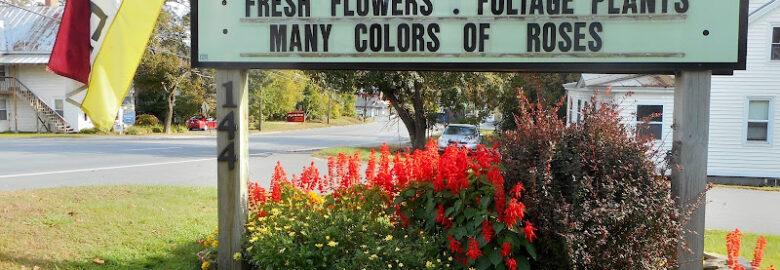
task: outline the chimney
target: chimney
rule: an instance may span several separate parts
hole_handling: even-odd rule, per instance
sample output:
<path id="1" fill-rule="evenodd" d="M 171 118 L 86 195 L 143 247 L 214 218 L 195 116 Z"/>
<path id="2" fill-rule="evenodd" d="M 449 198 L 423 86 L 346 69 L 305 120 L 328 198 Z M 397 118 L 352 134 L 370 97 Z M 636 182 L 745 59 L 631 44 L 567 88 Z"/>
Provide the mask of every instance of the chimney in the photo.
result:
<path id="1" fill-rule="evenodd" d="M 59 1 L 57 0 L 45 0 L 45 6 L 50 7 L 54 7 L 59 6 Z"/>

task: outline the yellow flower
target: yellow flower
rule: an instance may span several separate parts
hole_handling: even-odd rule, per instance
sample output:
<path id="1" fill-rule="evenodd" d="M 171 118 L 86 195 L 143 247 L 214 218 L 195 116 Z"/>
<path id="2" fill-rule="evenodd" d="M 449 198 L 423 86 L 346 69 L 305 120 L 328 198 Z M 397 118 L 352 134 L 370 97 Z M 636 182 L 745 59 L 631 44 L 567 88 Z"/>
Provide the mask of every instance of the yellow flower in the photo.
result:
<path id="1" fill-rule="evenodd" d="M 259 237 L 255 236 L 250 239 L 250 243 L 253 243 L 257 241 L 259 239 L 257 238 Z"/>
<path id="2" fill-rule="evenodd" d="M 328 242 L 328 246 L 335 247 L 337 244 L 338 246 L 338 243 L 333 241 L 329 241 L 331 242 Z"/>
<path id="3" fill-rule="evenodd" d="M 448 257 L 448 261 L 452 261 L 454 259 L 451 257 L 452 256 Z"/>
<path id="4" fill-rule="evenodd" d="M 212 247 L 214 248 L 218 248 L 218 240 L 216 240 L 212 242 Z"/>
<path id="5" fill-rule="evenodd" d="M 399 267 L 403 267 L 403 263 L 399 263 L 398 267 L 399 265 Z"/>
<path id="6" fill-rule="evenodd" d="M 367 246 L 365 245 L 361 245 L 360 247 L 365 249 Z"/>
<path id="7" fill-rule="evenodd" d="M 387 268 L 392 268 L 392 265 L 390 264 L 386 265 L 389 267 Z"/>
<path id="8" fill-rule="evenodd" d="M 389 236 L 386 236 L 385 240 L 388 241 L 392 240 L 393 236 L 392 238 L 392 235 L 387 235 Z"/>
<path id="9" fill-rule="evenodd" d="M 314 245 L 318 248 L 320 248 L 324 245 L 322 244 L 318 244 L 320 243 Z"/>
<path id="10" fill-rule="evenodd" d="M 206 270 L 209 269 L 209 268 L 211 264 L 209 261 L 206 261 L 202 263 L 201 268 L 202 270 Z"/>
<path id="11" fill-rule="evenodd" d="M 428 261 L 426 261 L 426 267 L 429 268 L 433 268 L 434 266 L 434 264 L 432 262 Z"/>
<path id="12" fill-rule="evenodd" d="M 368 258 L 371 260 L 377 259 L 379 257 L 375 254 L 373 254 Z"/>
<path id="13" fill-rule="evenodd" d="M 236 252 L 233 257 L 233 259 L 237 261 L 240 260 L 241 260 L 242 256 L 240 252 Z"/>
<path id="14" fill-rule="evenodd" d="M 326 240 L 330 240 L 330 236 L 326 236 Z"/>
<path id="15" fill-rule="evenodd" d="M 290 232 L 287 234 L 291 237 L 295 236 L 296 233 L 294 232 Z"/>

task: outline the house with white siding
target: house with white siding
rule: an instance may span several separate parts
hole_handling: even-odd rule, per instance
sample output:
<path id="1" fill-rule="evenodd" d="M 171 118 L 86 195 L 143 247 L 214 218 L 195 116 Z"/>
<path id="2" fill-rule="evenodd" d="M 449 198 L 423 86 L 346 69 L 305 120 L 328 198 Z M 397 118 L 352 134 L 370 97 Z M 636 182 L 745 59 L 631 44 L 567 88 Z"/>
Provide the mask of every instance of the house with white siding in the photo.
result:
<path id="1" fill-rule="evenodd" d="M 780 96 L 780 0 L 750 0 L 750 8 L 748 38 L 747 69 L 743 71 L 735 71 L 733 76 L 713 76 L 712 80 L 708 164 L 708 174 L 711 182 L 722 183 L 780 186 L 780 136 L 778 100 Z M 671 149 L 674 99 L 674 76 L 660 75 L 629 75 L 583 74 L 579 82 L 564 85 L 568 94 L 568 122 L 576 122 L 580 109 L 593 99 L 597 102 L 612 102 L 619 104 L 624 121 L 647 126 L 639 131 L 655 137 L 658 146 L 667 150 Z"/>
<path id="2" fill-rule="evenodd" d="M 83 86 L 81 83 L 50 73 L 46 69 L 58 30 L 63 7 L 58 5 L 56 0 L 46 0 L 47 6 L 21 8 L 10 6 L 0 6 L 0 132 L 51 132 L 64 133 L 77 132 L 81 129 L 94 127 L 80 107 L 68 102 L 69 94 Z"/>

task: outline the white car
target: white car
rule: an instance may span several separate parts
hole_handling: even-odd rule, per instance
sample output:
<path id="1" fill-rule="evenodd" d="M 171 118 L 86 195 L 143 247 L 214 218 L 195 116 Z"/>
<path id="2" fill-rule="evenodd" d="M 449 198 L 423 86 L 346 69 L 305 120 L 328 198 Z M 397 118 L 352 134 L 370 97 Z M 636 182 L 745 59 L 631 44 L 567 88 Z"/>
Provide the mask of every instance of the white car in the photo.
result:
<path id="1" fill-rule="evenodd" d="M 478 145 L 482 143 L 482 138 L 478 128 L 474 125 L 456 124 L 451 124 L 446 127 L 438 141 L 439 150 L 442 151 L 449 146 L 457 144 L 462 147 L 474 150 L 476 149 Z"/>

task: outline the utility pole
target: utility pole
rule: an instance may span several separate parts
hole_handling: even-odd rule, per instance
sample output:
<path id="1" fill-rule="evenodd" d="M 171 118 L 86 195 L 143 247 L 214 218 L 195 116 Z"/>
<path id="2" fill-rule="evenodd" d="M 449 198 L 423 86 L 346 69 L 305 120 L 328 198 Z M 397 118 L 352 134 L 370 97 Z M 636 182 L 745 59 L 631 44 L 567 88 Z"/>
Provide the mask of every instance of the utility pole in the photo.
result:
<path id="1" fill-rule="evenodd" d="M 672 159 L 672 192 L 677 201 L 680 211 L 685 212 L 692 207 L 696 207 L 689 221 L 684 226 L 684 235 L 685 247 L 678 247 L 678 261 L 680 270 L 700 270 L 703 266 L 703 262 L 705 218 L 705 204 L 706 198 L 704 194 L 707 184 L 707 172 L 710 108 L 711 83 L 712 71 L 683 71 L 677 73 L 674 100 L 674 125 Z"/>
<path id="2" fill-rule="evenodd" d="M 330 125 L 330 119 L 332 103 L 332 93 L 326 89 L 327 90 L 325 90 L 328 95 L 328 106 L 326 120 L 326 124 Z"/>

